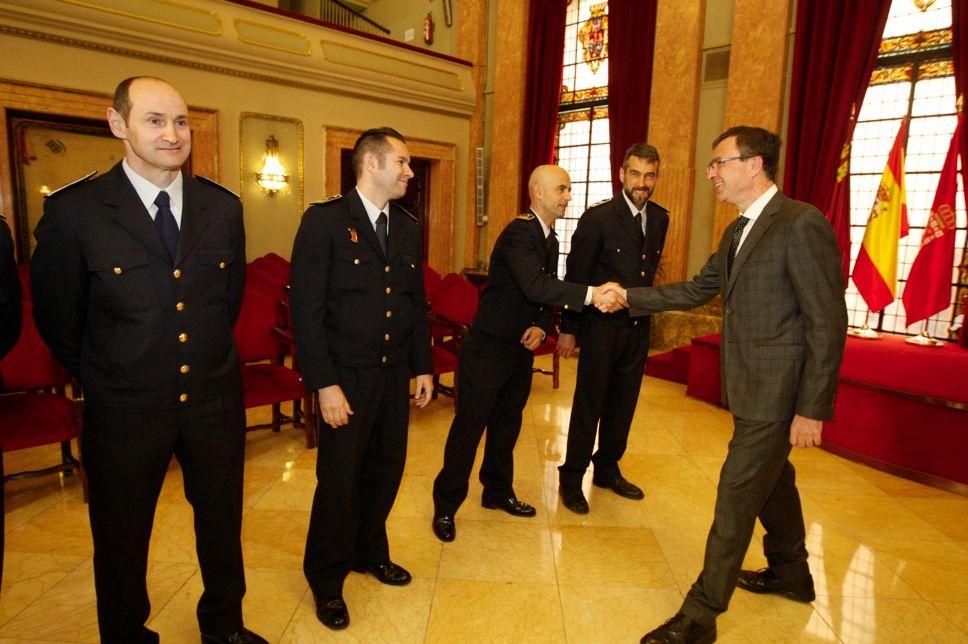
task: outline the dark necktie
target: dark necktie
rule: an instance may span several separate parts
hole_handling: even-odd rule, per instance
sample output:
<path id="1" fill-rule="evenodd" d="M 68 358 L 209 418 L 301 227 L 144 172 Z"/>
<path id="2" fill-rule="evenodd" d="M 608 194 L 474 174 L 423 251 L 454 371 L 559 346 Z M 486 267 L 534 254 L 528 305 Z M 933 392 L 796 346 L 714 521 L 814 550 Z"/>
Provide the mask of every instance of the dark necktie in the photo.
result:
<path id="1" fill-rule="evenodd" d="M 173 261 L 177 255 L 179 230 L 170 206 L 170 195 L 165 191 L 160 191 L 154 202 L 158 209 L 154 222 L 157 229 Z"/>
<path id="2" fill-rule="evenodd" d="M 552 227 L 549 232 L 546 242 L 547 242 L 548 254 L 546 271 L 553 276 L 557 276 L 557 270 L 559 247 L 557 236 L 555 231 Z"/>
<path id="3" fill-rule="evenodd" d="M 385 256 L 387 256 L 388 240 L 388 218 L 386 213 L 381 212 L 377 218 L 375 231 L 382 250 Z"/>
<path id="4" fill-rule="evenodd" d="M 728 251 L 727 264 L 727 278 L 731 272 L 736 253 L 744 230 L 750 219 L 741 215 L 738 218 L 737 223 L 733 230 L 731 240 Z"/>
<path id="5" fill-rule="evenodd" d="M 642 212 L 638 212 L 634 215 L 634 219 L 639 239 L 640 245 L 644 242 L 645 238 L 643 226 L 643 217 Z"/>

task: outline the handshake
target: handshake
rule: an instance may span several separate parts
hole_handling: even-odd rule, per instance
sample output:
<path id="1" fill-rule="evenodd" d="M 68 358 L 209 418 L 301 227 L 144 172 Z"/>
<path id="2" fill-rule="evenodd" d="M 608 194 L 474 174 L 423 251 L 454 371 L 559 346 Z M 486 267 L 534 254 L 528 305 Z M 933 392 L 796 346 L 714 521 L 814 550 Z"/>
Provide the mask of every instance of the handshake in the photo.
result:
<path id="1" fill-rule="evenodd" d="M 603 313 L 610 313 L 629 306 L 626 297 L 626 289 L 616 282 L 608 282 L 596 287 L 592 287 L 592 304 Z"/>

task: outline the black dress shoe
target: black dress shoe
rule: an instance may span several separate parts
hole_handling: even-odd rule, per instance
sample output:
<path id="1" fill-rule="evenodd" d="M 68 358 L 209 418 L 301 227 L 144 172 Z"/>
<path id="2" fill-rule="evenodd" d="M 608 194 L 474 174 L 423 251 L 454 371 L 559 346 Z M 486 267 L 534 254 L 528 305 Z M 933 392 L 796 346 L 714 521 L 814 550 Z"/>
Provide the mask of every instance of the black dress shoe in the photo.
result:
<path id="1" fill-rule="evenodd" d="M 563 505 L 572 512 L 579 514 L 589 514 L 589 506 L 585 497 L 580 488 L 576 490 L 564 488 L 560 488 L 559 491 Z"/>
<path id="2" fill-rule="evenodd" d="M 482 500 L 482 507 L 489 509 L 497 509 L 502 510 L 513 516 L 526 517 L 534 517 L 536 514 L 536 509 L 531 505 L 521 501 L 514 497 L 510 497 L 501 501 L 494 501 Z"/>
<path id="3" fill-rule="evenodd" d="M 433 530 L 438 539 L 444 542 L 453 542 L 456 536 L 456 530 L 454 518 L 452 516 L 444 514 L 445 515 L 435 515 L 432 524 Z"/>
<path id="4" fill-rule="evenodd" d="M 617 494 L 625 498 L 636 500 L 640 500 L 644 498 L 644 492 L 637 486 L 631 483 L 619 474 L 608 480 L 597 480 L 593 478 L 593 484 L 598 487 L 610 489 Z"/>
<path id="5" fill-rule="evenodd" d="M 701 624 L 678 612 L 673 618 L 667 620 L 664 624 L 643 636 L 639 644 L 709 644 L 716 641 L 717 635 L 715 622 L 708 624 Z"/>
<path id="6" fill-rule="evenodd" d="M 783 580 L 778 577 L 768 567 L 757 571 L 750 571 L 744 570 L 740 571 L 737 582 L 738 587 L 751 592 L 763 594 L 773 594 L 785 597 L 800 602 L 808 603 L 814 601 L 816 597 L 811 577 L 801 582 L 792 582 Z"/>
<path id="7" fill-rule="evenodd" d="M 316 615 L 320 622 L 332 630 L 340 630 L 344 629 L 349 625 L 350 619 L 346 604 L 342 597 L 336 597 L 320 598 L 314 596 L 316 608 Z"/>
<path id="8" fill-rule="evenodd" d="M 202 634 L 202 640 L 203 644 L 207 643 L 226 644 L 268 644 L 267 640 L 243 627 L 238 631 L 226 636 L 218 637 Z"/>
<path id="9" fill-rule="evenodd" d="M 354 571 L 362 573 L 369 572 L 375 576 L 377 580 L 384 584 L 396 586 L 401 586 L 409 584 L 412 580 L 411 574 L 404 568 L 392 562 L 388 561 L 387 562 L 369 563 L 359 563 L 354 566 Z"/>

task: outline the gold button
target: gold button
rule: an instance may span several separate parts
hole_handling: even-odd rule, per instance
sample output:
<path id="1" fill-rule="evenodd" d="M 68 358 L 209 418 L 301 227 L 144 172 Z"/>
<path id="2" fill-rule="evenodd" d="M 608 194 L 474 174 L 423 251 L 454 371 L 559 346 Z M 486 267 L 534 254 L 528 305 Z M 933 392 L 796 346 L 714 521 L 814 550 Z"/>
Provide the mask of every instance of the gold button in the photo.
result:
<path id="1" fill-rule="evenodd" d="M 619 248 L 615 250 L 617 251 L 615 252 L 619 253 L 621 252 L 621 248 Z"/>
<path id="2" fill-rule="evenodd" d="M 182 273 L 181 269 L 175 269 L 173 272 L 173 276 L 175 279 L 179 279 L 182 275 Z"/>
<path id="3" fill-rule="evenodd" d="M 182 393 L 179 397 L 179 401 L 183 403 L 187 402 L 187 401 L 189 397 L 187 393 Z"/>
<path id="4" fill-rule="evenodd" d="M 385 290 L 386 294 L 390 294 L 391 292 L 391 288 L 387 286 Z"/>
<path id="5" fill-rule="evenodd" d="M 353 260 L 355 265 L 359 265 L 360 264 L 360 260 L 358 258 Z"/>
<path id="6" fill-rule="evenodd" d="M 413 264 L 409 265 L 411 266 L 411 269 L 415 269 L 415 265 Z"/>
<path id="7" fill-rule="evenodd" d="M 218 267 L 221 269 L 225 269 L 226 267 L 226 262 L 223 261 L 219 263 Z"/>
<path id="8" fill-rule="evenodd" d="M 563 308 L 565 309 L 569 309 L 569 305 L 567 304 L 565 304 Z"/>
<path id="9" fill-rule="evenodd" d="M 390 336 L 389 334 L 385 334 L 384 339 L 385 341 L 389 341 L 390 340 Z"/>
<path id="10" fill-rule="evenodd" d="M 387 310 L 386 315 L 387 318 L 391 318 L 392 316 L 392 311 Z"/>
<path id="11" fill-rule="evenodd" d="M 388 358 L 385 356 L 384 355 L 381 359 L 381 362 L 385 364 L 386 363 L 387 363 Z"/>
<path id="12" fill-rule="evenodd" d="M 181 374 L 186 374 L 190 372 L 190 367 L 188 364 L 185 364 L 181 365 L 179 370 Z"/>
<path id="13" fill-rule="evenodd" d="M 189 337 L 187 333 L 183 332 L 178 335 L 178 340 L 180 343 L 184 343 L 188 341 Z"/>
<path id="14" fill-rule="evenodd" d="M 645 271 L 641 271 L 640 275 L 644 277 L 646 274 L 646 272 Z"/>
<path id="15" fill-rule="evenodd" d="M 180 312 L 184 310 L 185 306 L 184 302 L 180 301 L 176 303 L 176 310 Z"/>
<path id="16" fill-rule="evenodd" d="M 388 273 L 389 273 L 391 269 L 389 265 L 388 265 L 386 266 L 385 267 L 385 272 Z"/>
<path id="17" fill-rule="evenodd" d="M 121 267 L 115 266 L 113 269 L 114 274 L 118 275 L 122 274 L 122 270 Z"/>
<path id="18" fill-rule="evenodd" d="M 645 254 L 644 253 L 641 257 L 642 260 L 646 260 L 646 258 L 647 258 Z"/>

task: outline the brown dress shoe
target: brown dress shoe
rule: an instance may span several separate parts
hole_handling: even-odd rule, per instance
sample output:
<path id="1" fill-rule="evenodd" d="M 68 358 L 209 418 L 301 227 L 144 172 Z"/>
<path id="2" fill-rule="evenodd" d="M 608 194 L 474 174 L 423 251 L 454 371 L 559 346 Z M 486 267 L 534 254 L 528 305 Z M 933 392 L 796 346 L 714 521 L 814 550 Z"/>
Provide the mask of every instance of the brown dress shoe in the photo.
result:
<path id="1" fill-rule="evenodd" d="M 678 612 L 673 618 L 667 620 L 664 624 L 643 636 L 639 644 L 709 644 L 716 641 L 717 635 L 715 622 L 708 624 L 701 624 Z"/>
<path id="2" fill-rule="evenodd" d="M 447 515 L 435 515 L 432 524 L 433 531 L 439 540 L 446 542 L 452 542 L 456 537 L 456 528 L 453 516 Z"/>
<path id="3" fill-rule="evenodd" d="M 374 575 L 381 583 L 396 586 L 401 586 L 409 584 L 412 580 L 411 574 L 404 568 L 392 562 L 388 561 L 387 562 L 365 563 L 359 563 L 355 565 L 353 569 L 357 572 L 363 573 L 368 572 Z"/>
<path id="4" fill-rule="evenodd" d="M 609 489 L 622 497 L 634 500 L 640 500 L 644 498 L 644 493 L 642 489 L 626 480 L 621 474 L 617 474 L 613 477 L 605 480 L 601 479 L 597 480 L 593 478 L 593 484 L 598 487 Z"/>
<path id="5" fill-rule="evenodd" d="M 322 624 L 333 630 L 340 630 L 344 629 L 349 625 L 350 619 L 347 607 L 342 597 L 335 597 L 321 598 L 314 595 L 315 604 L 317 617 Z"/>
<path id="6" fill-rule="evenodd" d="M 747 591 L 762 594 L 775 594 L 795 601 L 807 603 L 814 601 L 816 597 L 811 576 L 800 582 L 792 582 L 781 579 L 770 568 L 765 568 L 758 571 L 750 571 L 744 570 L 740 571 L 737 581 L 737 586 Z"/>

